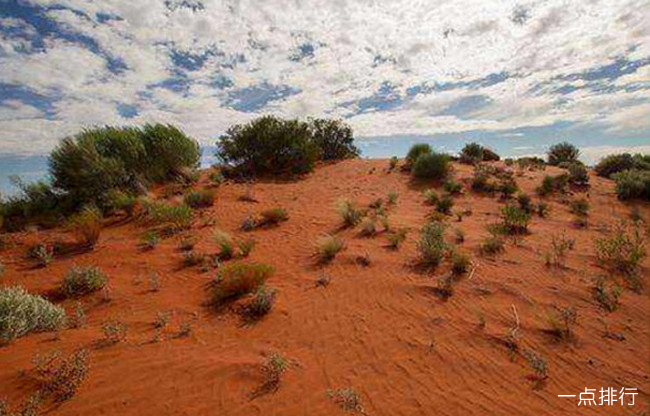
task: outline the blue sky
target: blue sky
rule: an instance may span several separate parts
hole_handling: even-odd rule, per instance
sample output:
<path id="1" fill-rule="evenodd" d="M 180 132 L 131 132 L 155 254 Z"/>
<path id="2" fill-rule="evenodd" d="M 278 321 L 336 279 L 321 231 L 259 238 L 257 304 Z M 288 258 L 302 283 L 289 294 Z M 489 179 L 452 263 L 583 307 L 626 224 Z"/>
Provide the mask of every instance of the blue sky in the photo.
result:
<path id="1" fill-rule="evenodd" d="M 650 152 L 650 2 L 637 0 L 533 1 L 483 0 L 300 1 L 120 0 L 0 0 L 0 155 L 7 161 L 46 155 L 59 139 L 88 126 L 134 124 L 152 121 L 173 122 L 208 146 L 229 126 L 266 113 L 287 117 L 325 116 L 342 118 L 352 125 L 367 154 L 373 156 L 398 154 L 412 142 L 426 140 L 452 152 L 468 140 L 478 140 L 506 154 L 540 154 L 551 143 L 567 139 L 582 147 L 585 160 L 594 161 L 604 154 L 625 150 Z M 7 162 L 0 173 L 6 179 Z"/>

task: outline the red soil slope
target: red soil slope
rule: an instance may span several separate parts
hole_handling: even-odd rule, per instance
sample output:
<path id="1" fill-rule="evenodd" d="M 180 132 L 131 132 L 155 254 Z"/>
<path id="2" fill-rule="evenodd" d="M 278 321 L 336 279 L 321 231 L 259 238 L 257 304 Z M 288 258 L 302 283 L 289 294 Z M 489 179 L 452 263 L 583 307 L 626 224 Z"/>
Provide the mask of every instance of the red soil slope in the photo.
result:
<path id="1" fill-rule="evenodd" d="M 208 284 L 217 272 L 183 268 L 178 236 L 163 240 L 153 251 L 138 251 L 137 244 L 146 229 L 135 223 L 115 222 L 106 226 L 94 251 L 55 259 L 48 267 L 35 270 L 23 255 L 31 243 L 68 238 L 61 230 L 28 232 L 7 237 L 16 244 L 0 253 L 7 270 L 0 279 L 1 286 L 19 284 L 33 292 L 46 295 L 57 288 L 71 265 L 98 265 L 110 276 L 111 300 L 105 304 L 98 293 L 81 299 L 89 320 L 83 328 L 62 330 L 58 337 L 51 333 L 27 335 L 0 349 L 0 396 L 16 406 L 37 389 L 31 374 L 33 356 L 59 350 L 67 354 L 82 346 L 90 350 L 90 372 L 74 398 L 61 404 L 45 403 L 42 410 L 52 415 L 168 415 L 333 415 L 346 413 L 327 394 L 328 389 L 355 388 L 368 415 L 512 415 L 643 414 L 650 399 L 650 331 L 649 262 L 646 257 L 641 271 L 647 283 L 640 293 L 624 290 L 619 311 L 605 313 L 592 298 L 593 278 L 606 272 L 596 265 L 594 241 L 620 220 L 629 216 L 632 206 L 617 201 L 611 181 L 591 176 L 589 228 L 575 229 L 572 215 L 558 196 L 547 198 L 552 210 L 546 219 L 534 216 L 529 234 L 516 245 L 509 241 L 504 254 L 491 258 L 478 256 L 479 243 L 488 235 L 485 225 L 497 221 L 502 201 L 468 192 L 457 198 L 454 210 L 470 208 L 474 214 L 458 222 L 450 216 L 449 226 L 463 230 L 467 238 L 461 247 L 479 265 L 472 277 L 460 280 L 453 296 L 445 302 L 434 295 L 437 279 L 449 271 L 448 263 L 428 274 L 413 268 L 418 234 L 432 208 L 424 205 L 423 184 L 413 184 L 406 173 L 387 171 L 387 160 L 352 160 L 320 167 L 302 180 L 288 183 L 261 182 L 252 187 L 258 204 L 239 200 L 247 185 L 227 183 L 218 188 L 215 207 L 200 211 L 191 233 L 199 238 L 197 250 L 212 254 L 218 250 L 211 236 L 217 227 L 239 237 L 253 236 L 257 242 L 250 259 L 274 265 L 276 272 L 267 284 L 279 290 L 274 309 L 261 322 L 245 327 L 234 312 L 216 313 L 205 305 Z M 388 211 L 392 227 L 409 227 L 408 239 L 397 252 L 386 249 L 386 237 L 360 238 L 357 230 L 339 230 L 340 220 L 333 206 L 343 197 L 367 204 L 392 190 L 399 192 L 398 203 Z M 521 345 L 547 358 L 550 378 L 536 390 L 530 366 L 521 355 L 511 356 L 501 340 L 513 324 L 512 305 L 519 312 Z M 577 398 L 559 398 L 557 394 L 578 394 L 586 388 L 637 387 L 636 406 L 577 406 Z M 560 343 L 549 337 L 547 315 L 554 306 L 577 308 L 576 341 Z M 250 393 L 263 382 L 262 363 L 272 353 L 280 353 L 291 362 L 277 391 L 251 400 Z M 286 207 L 291 218 L 277 227 L 245 233 L 238 229 L 246 215 L 276 206 Z M 566 270 L 546 267 L 544 256 L 553 235 L 563 232 L 576 239 L 576 249 L 569 253 Z M 324 267 L 314 265 L 314 242 L 323 233 L 337 233 L 346 241 L 346 250 Z M 128 324 L 127 341 L 112 346 L 99 347 L 104 322 L 115 318 Z M 161 342 L 153 342 L 155 314 L 171 310 L 174 314 Z M 529 172 L 515 178 L 522 189 L 532 195 L 544 172 Z M 151 291 L 147 276 L 156 271 L 163 282 L 159 292 Z M 181 322 L 191 322 L 193 332 L 187 337 L 176 337 Z M 455 164 L 457 178 L 470 178 L 471 167 Z M 324 273 L 332 278 L 328 287 L 316 287 L 315 280 Z M 354 258 L 367 253 L 371 261 L 369 268 L 357 264 Z M 625 335 L 623 341 L 603 337 L 607 329 Z M 638 203 L 647 225 L 650 221 L 648 204 Z M 61 301 L 71 316 L 76 301 Z M 479 315 L 483 313 L 487 325 L 482 331 L 477 324 Z"/>

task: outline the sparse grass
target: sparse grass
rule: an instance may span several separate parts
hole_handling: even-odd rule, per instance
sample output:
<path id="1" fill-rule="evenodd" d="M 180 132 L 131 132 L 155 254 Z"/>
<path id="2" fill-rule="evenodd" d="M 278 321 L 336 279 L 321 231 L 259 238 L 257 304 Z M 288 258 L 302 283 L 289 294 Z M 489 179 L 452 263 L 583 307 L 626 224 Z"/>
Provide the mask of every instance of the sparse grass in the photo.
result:
<path id="1" fill-rule="evenodd" d="M 184 236 L 181 240 L 179 244 L 179 249 L 186 252 L 188 251 L 192 251 L 194 248 L 197 242 L 197 238 L 194 236 Z"/>
<path id="2" fill-rule="evenodd" d="M 547 319 L 549 327 L 549 333 L 551 334 L 559 340 L 564 341 L 568 341 L 574 338 L 575 334 L 573 328 L 577 321 L 577 310 L 573 307 L 567 307 L 565 308 L 559 308 L 554 312 L 548 314 Z"/>
<path id="3" fill-rule="evenodd" d="M 594 299 L 598 302 L 603 309 L 609 312 L 612 312 L 618 309 L 620 297 L 623 291 L 621 287 L 616 284 L 613 284 L 607 287 L 606 279 L 602 276 L 596 279 L 596 284 L 593 290 Z"/>
<path id="4" fill-rule="evenodd" d="M 185 252 L 183 256 L 183 263 L 185 267 L 191 267 L 206 264 L 207 258 L 205 254 L 201 252 L 191 250 Z"/>
<path id="5" fill-rule="evenodd" d="M 144 219 L 151 224 L 157 226 L 162 226 L 167 227 L 170 232 L 178 232 L 187 229 L 191 226 L 192 218 L 192 209 L 186 205 L 172 205 L 163 201 L 152 201 L 145 199 L 142 202 Z"/>
<path id="6" fill-rule="evenodd" d="M 348 412 L 352 412 L 364 414 L 365 412 L 362 403 L 361 398 L 354 388 L 343 388 L 345 389 L 328 390 L 327 393 L 331 400 L 336 404 L 343 410 Z"/>
<path id="7" fill-rule="evenodd" d="M 68 272 L 64 278 L 64 281 L 61 287 L 61 293 L 68 297 L 78 297 L 92 293 L 100 290 L 108 283 L 108 277 L 97 267 L 81 267 L 73 266 Z"/>
<path id="8" fill-rule="evenodd" d="M 533 351 L 527 350 L 523 352 L 523 354 L 534 373 L 532 378 L 538 383 L 542 382 L 548 378 L 548 364 L 546 359 L 541 355 Z"/>
<path id="9" fill-rule="evenodd" d="M 470 257 L 466 254 L 458 251 L 454 251 L 451 257 L 452 267 L 452 271 L 454 275 L 461 275 L 467 273 L 471 264 Z"/>
<path id="10" fill-rule="evenodd" d="M 268 289 L 265 285 L 261 285 L 257 290 L 253 298 L 243 307 L 243 314 L 247 321 L 255 321 L 260 319 L 271 311 L 273 304 L 275 300 L 276 292 L 274 289 Z"/>
<path id="11" fill-rule="evenodd" d="M 278 353 L 274 353 L 266 360 L 262 366 L 262 371 L 263 379 L 261 385 L 251 392 L 250 398 L 254 399 L 263 395 L 276 392 L 279 388 L 282 374 L 288 370 L 289 366 L 289 361 L 284 357 Z"/>
<path id="12" fill-rule="evenodd" d="M 37 364 L 35 370 L 41 384 L 41 388 L 40 392 L 45 396 L 52 396 L 56 402 L 62 402 L 71 399 L 76 393 L 78 389 L 87 377 L 89 368 L 88 369 L 89 354 L 87 350 L 83 349 L 77 351 L 63 360 L 58 353 L 44 359 L 36 358 L 35 360 Z"/>
<path id="13" fill-rule="evenodd" d="M 252 238 L 248 238 L 248 239 L 238 241 L 238 245 L 240 252 L 241 257 L 248 257 L 252 251 L 255 246 L 256 242 Z"/>
<path id="14" fill-rule="evenodd" d="M 546 265 L 549 266 L 561 267 L 565 267 L 566 256 L 569 250 L 573 250 L 575 243 L 575 239 L 567 237 L 563 234 L 561 235 L 553 235 L 551 239 L 551 246 L 550 250 L 546 254 Z"/>
<path id="15" fill-rule="evenodd" d="M 528 231 L 528 225 L 531 215 L 519 207 L 514 205 L 507 205 L 501 209 L 501 213 L 503 221 L 503 228 L 504 232 L 510 235 L 517 235 L 526 234 Z"/>
<path id="16" fill-rule="evenodd" d="M 128 326 L 123 322 L 115 320 L 110 321 L 106 322 L 102 325 L 102 329 L 104 336 L 104 342 L 108 345 L 112 345 L 126 340 L 128 330 Z"/>
<path id="17" fill-rule="evenodd" d="M 641 227 L 638 222 L 630 229 L 621 223 L 610 236 L 596 240 L 596 251 L 597 257 L 600 263 L 611 270 L 616 271 L 628 276 L 636 275 L 640 264 L 646 256 L 645 242 Z"/>
<path id="18" fill-rule="evenodd" d="M 376 228 L 375 220 L 369 217 L 364 217 L 361 222 L 360 227 L 360 234 L 365 237 L 371 237 L 375 236 L 377 231 Z"/>
<path id="19" fill-rule="evenodd" d="M 572 213 L 579 217 L 587 217 L 589 213 L 590 206 L 588 201 L 584 198 L 580 198 L 571 201 L 570 205 L 570 209 Z"/>
<path id="20" fill-rule="evenodd" d="M 184 203 L 188 206 L 194 209 L 205 208 L 213 206 L 215 197 L 213 191 L 209 190 L 201 189 L 203 190 L 192 190 L 186 193 L 183 199 Z"/>
<path id="21" fill-rule="evenodd" d="M 260 222 L 256 225 L 261 226 L 272 226 L 277 225 L 289 219 L 288 213 L 286 209 L 281 207 L 275 207 L 270 209 L 265 210 L 260 214 L 261 218 Z"/>
<path id="22" fill-rule="evenodd" d="M 320 262 L 329 262 L 344 248 L 344 244 L 342 240 L 338 237 L 329 235 L 325 235 L 317 240 L 316 247 L 316 254 Z"/>
<path id="23" fill-rule="evenodd" d="M 153 230 L 151 230 L 146 232 L 143 236 L 141 241 L 141 245 L 144 249 L 148 250 L 152 250 L 158 245 L 160 241 L 160 237 L 157 231 Z"/>
<path id="24" fill-rule="evenodd" d="M 436 266 L 440 264 L 447 253 L 449 249 L 449 245 L 444 240 L 445 225 L 440 222 L 426 224 L 422 229 L 420 239 L 417 246 L 421 264 L 429 266 Z"/>
<path id="25" fill-rule="evenodd" d="M 465 234 L 463 231 L 463 230 L 457 228 L 457 229 L 454 230 L 455 242 L 458 244 L 462 244 L 465 240 Z"/>
<path id="26" fill-rule="evenodd" d="M 454 201 L 451 197 L 447 196 L 443 197 L 437 201 L 436 206 L 436 211 L 437 211 L 446 215 L 450 215 L 451 214 L 451 210 L 454 205 Z"/>
<path id="27" fill-rule="evenodd" d="M 439 199 L 438 193 L 433 189 L 426 189 L 423 194 L 428 205 L 435 205 L 438 203 Z"/>
<path id="28" fill-rule="evenodd" d="M 82 209 L 82 211 L 70 217 L 67 223 L 67 227 L 74 235 L 77 241 L 81 246 L 90 248 L 94 247 L 98 240 L 101 232 L 102 224 L 102 213 L 94 206 L 89 206 Z"/>
<path id="29" fill-rule="evenodd" d="M 388 240 L 388 246 L 396 251 L 406 238 L 407 232 L 408 231 L 404 228 L 388 233 L 386 236 Z"/>
<path id="30" fill-rule="evenodd" d="M 363 213 L 358 209 L 355 206 L 351 201 L 347 200 L 341 200 L 337 205 L 337 210 L 340 216 L 343 221 L 344 226 L 349 227 L 353 227 L 357 225 L 361 220 Z"/>
<path id="31" fill-rule="evenodd" d="M 234 242 L 230 234 L 220 230 L 216 230 L 213 237 L 219 248 L 218 257 L 223 260 L 227 260 L 233 258 L 235 253 L 234 246 Z"/>
<path id="32" fill-rule="evenodd" d="M 541 218 L 545 218 L 547 217 L 550 210 L 549 205 L 546 203 L 542 201 L 537 204 L 537 215 Z"/>
<path id="33" fill-rule="evenodd" d="M 64 309 L 51 303 L 40 296 L 29 294 L 23 287 L 6 287 L 0 289 L 0 342 L 9 342 L 16 338 L 23 336 L 31 332 L 39 332 L 56 330 L 62 326 L 66 320 L 66 315 Z"/>
<path id="34" fill-rule="evenodd" d="M 499 236 L 495 235 L 490 236 L 485 238 L 482 242 L 480 246 L 480 253 L 484 255 L 494 255 L 499 254 L 505 251 L 505 244 L 503 239 Z"/>
<path id="35" fill-rule="evenodd" d="M 449 179 L 443 183 L 443 189 L 451 195 L 460 195 L 462 192 L 462 185 L 461 183 L 457 181 L 452 179 Z"/>
<path id="36" fill-rule="evenodd" d="M 388 192 L 387 196 L 387 200 L 389 205 L 395 205 L 397 202 L 399 195 L 396 191 L 392 190 Z"/>
<path id="37" fill-rule="evenodd" d="M 271 266 L 265 264 L 244 262 L 242 263 L 226 264 L 220 268 L 212 289 L 212 302 L 216 307 L 228 301 L 253 292 L 263 285 L 268 278 L 272 275 L 274 270 Z"/>
<path id="38" fill-rule="evenodd" d="M 38 267 L 45 267 L 53 261 L 54 257 L 54 250 L 50 246 L 40 243 L 29 248 L 26 256 L 35 260 Z"/>

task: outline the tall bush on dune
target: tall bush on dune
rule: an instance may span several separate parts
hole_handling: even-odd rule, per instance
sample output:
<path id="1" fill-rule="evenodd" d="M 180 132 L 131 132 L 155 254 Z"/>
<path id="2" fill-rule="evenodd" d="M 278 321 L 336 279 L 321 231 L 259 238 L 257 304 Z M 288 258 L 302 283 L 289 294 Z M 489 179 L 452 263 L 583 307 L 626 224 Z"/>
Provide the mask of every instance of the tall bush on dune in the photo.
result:
<path id="1" fill-rule="evenodd" d="M 332 119 L 315 119 L 310 119 L 308 122 L 311 134 L 312 140 L 321 150 L 321 160 L 333 160 L 353 158 L 359 156 L 360 151 L 354 144 L 354 140 L 352 128 L 340 120 Z"/>

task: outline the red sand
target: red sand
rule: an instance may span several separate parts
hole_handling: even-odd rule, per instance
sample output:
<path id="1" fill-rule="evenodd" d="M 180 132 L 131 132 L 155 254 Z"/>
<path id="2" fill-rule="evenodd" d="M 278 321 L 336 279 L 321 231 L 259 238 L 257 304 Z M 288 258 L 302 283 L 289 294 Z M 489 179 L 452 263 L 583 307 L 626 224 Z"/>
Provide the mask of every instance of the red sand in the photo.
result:
<path id="1" fill-rule="evenodd" d="M 258 203 L 239 201 L 247 186 L 227 183 L 218 188 L 215 206 L 201 212 L 191 233 L 199 238 L 197 250 L 213 254 L 217 249 L 212 237 L 216 226 L 239 237 L 253 236 L 257 242 L 250 259 L 274 265 L 276 272 L 268 284 L 279 292 L 272 312 L 253 326 L 243 326 L 235 313 L 217 314 L 203 304 L 208 298 L 207 285 L 217 272 L 202 273 L 196 268 L 181 268 L 182 255 L 177 248 L 180 237 L 165 239 L 152 251 L 140 251 L 136 246 L 146 229 L 134 223 L 106 225 L 95 251 L 56 259 L 47 268 L 33 269 L 23 255 L 30 244 L 63 238 L 60 230 L 29 232 L 8 236 L 16 245 L 0 253 L 7 270 L 0 280 L 1 285 L 21 284 L 31 292 L 46 294 L 57 288 L 71 265 L 98 265 L 109 275 L 112 301 L 103 304 L 99 293 L 82 299 L 89 320 L 84 328 L 62 330 L 58 339 L 51 333 L 27 335 L 0 349 L 0 395 L 15 407 L 37 389 L 30 373 L 33 356 L 58 350 L 68 354 L 81 346 L 90 349 L 90 374 L 74 398 L 59 405 L 47 403 L 42 410 L 55 415 L 103 414 L 192 415 L 323 415 L 346 414 L 327 396 L 327 389 L 355 388 L 368 415 L 513 415 L 640 414 L 650 409 L 650 333 L 649 260 L 645 258 L 642 273 L 647 283 L 641 293 L 624 290 L 619 311 L 604 313 L 592 297 L 593 278 L 605 272 L 596 265 L 594 239 L 605 235 L 605 227 L 629 216 L 632 207 L 616 200 L 612 182 L 592 175 L 589 196 L 591 207 L 588 229 L 575 229 L 569 207 L 550 197 L 551 213 L 545 220 L 534 215 L 530 232 L 517 247 L 509 241 L 505 253 L 492 259 L 479 256 L 478 245 L 487 234 L 486 225 L 497 220 L 502 201 L 468 192 L 457 198 L 454 210 L 471 208 L 474 214 L 460 222 L 450 217 L 450 228 L 461 228 L 467 236 L 462 248 L 480 264 L 473 277 L 460 280 L 452 297 L 443 302 L 432 293 L 437 279 L 449 270 L 447 263 L 432 273 L 422 273 L 410 266 L 416 256 L 416 239 L 430 207 L 424 205 L 421 185 L 414 186 L 404 172 L 387 173 L 387 160 L 352 160 L 320 167 L 302 180 L 288 183 L 261 182 L 252 187 Z M 409 227 L 409 236 L 399 251 L 387 250 L 385 237 L 361 238 L 355 230 L 338 231 L 340 221 L 334 207 L 342 197 L 366 204 L 392 190 L 399 192 L 398 204 L 389 210 L 392 227 Z M 521 346 L 536 351 L 548 360 L 550 377 L 541 389 L 534 389 L 531 367 L 521 355 L 511 359 L 501 340 L 513 321 L 511 305 L 515 305 L 521 320 Z M 578 399 L 556 397 L 560 394 L 578 394 L 586 388 L 637 387 L 636 406 L 577 406 Z M 548 328 L 546 315 L 554 306 L 574 305 L 578 312 L 575 342 L 557 343 L 543 331 Z M 261 363 L 275 351 L 292 362 L 277 391 L 252 400 L 248 396 L 262 381 Z M 286 207 L 291 219 L 274 228 L 244 233 L 237 229 L 246 215 L 276 206 Z M 546 267 L 544 257 L 552 234 L 563 232 L 576 239 L 576 249 L 569 254 L 565 271 Z M 314 266 L 313 249 L 315 240 L 324 233 L 339 233 L 348 246 L 330 265 Z M 97 348 L 103 322 L 116 318 L 128 324 L 128 340 L 113 346 Z M 153 343 L 155 314 L 168 310 L 174 314 L 163 341 Z M 532 195 L 544 172 L 529 172 L 515 178 L 522 189 Z M 147 276 L 155 270 L 163 279 L 160 291 L 150 292 Z M 186 338 L 175 337 L 180 321 L 192 321 L 192 333 Z M 624 333 L 625 341 L 603 338 L 606 323 L 610 331 Z M 327 288 L 314 286 L 321 272 L 333 278 Z M 471 167 L 455 164 L 457 178 L 470 177 Z M 369 253 L 371 266 L 356 265 L 355 256 Z M 647 225 L 650 221 L 648 203 L 638 203 Z M 484 314 L 487 325 L 482 332 L 477 326 L 479 312 Z M 72 316 L 75 302 L 68 300 L 61 303 Z M 215 219 L 216 225 L 204 226 L 207 219 Z"/>

